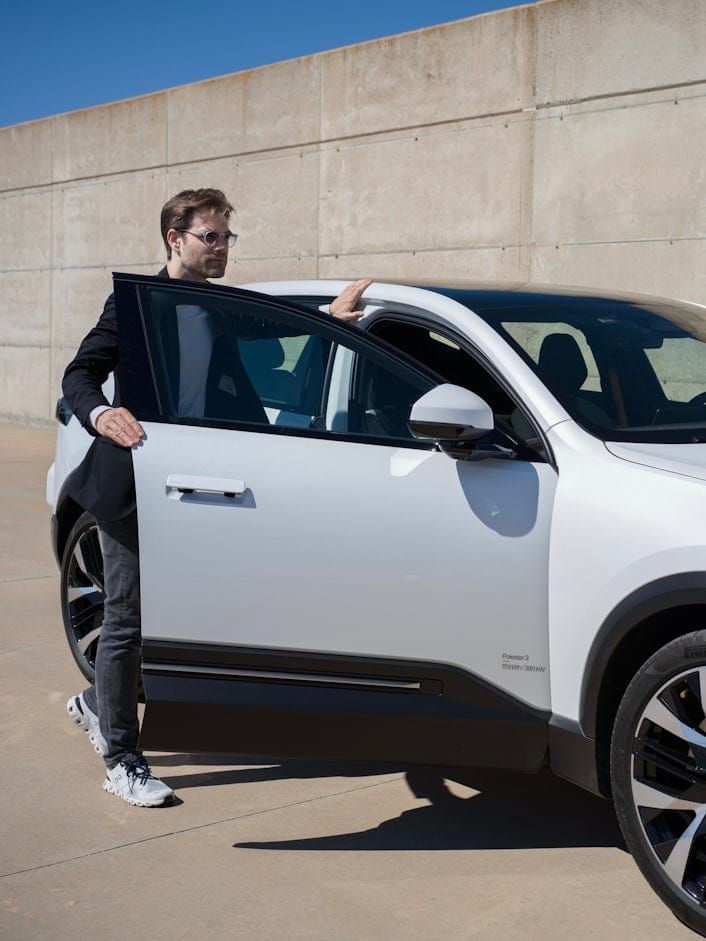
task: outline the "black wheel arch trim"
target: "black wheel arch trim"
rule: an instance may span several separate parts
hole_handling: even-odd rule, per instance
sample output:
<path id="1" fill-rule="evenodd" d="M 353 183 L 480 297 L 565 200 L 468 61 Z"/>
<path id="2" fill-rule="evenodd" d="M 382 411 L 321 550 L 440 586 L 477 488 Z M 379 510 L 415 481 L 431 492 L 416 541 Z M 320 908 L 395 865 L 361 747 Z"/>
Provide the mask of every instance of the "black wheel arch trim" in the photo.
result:
<path id="1" fill-rule="evenodd" d="M 663 577 L 645 585 L 634 591 L 615 607 L 602 624 L 593 641 L 585 667 L 580 700 L 580 727 L 587 737 L 594 739 L 597 734 L 598 706 L 602 683 L 606 670 L 614 654 L 624 639 L 644 621 L 675 608 L 702 605 L 706 607 L 706 571 L 693 571 Z"/>
<path id="2" fill-rule="evenodd" d="M 595 741 L 586 735 L 578 722 L 556 714 L 551 717 L 549 725 L 549 763 L 552 771 L 558 776 L 570 781 L 599 796 L 607 796 L 601 787 L 596 760 Z"/>
<path id="3" fill-rule="evenodd" d="M 59 552 L 60 528 L 59 521 L 56 514 L 52 514 L 50 521 L 50 541 L 54 556 L 58 567 L 61 568 L 61 560 Z"/>
<path id="4" fill-rule="evenodd" d="M 62 560 L 67 538 L 74 524 L 84 511 L 69 493 L 69 486 L 72 479 L 76 474 L 78 468 L 74 468 L 67 476 L 62 485 L 50 526 L 52 547 L 58 567 L 61 568 Z"/>

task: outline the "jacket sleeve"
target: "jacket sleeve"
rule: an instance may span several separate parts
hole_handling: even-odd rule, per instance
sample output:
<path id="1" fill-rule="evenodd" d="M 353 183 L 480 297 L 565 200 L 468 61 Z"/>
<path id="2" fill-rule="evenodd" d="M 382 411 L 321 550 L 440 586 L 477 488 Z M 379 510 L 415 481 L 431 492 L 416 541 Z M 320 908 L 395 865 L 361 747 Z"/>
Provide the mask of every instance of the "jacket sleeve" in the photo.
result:
<path id="1" fill-rule="evenodd" d="M 101 388 L 111 372 L 116 372 L 118 365 L 118 344 L 114 297 L 112 293 L 106 301 L 103 312 L 96 325 L 86 336 L 81 343 L 76 355 L 66 368 L 62 384 L 63 393 L 81 424 L 91 435 L 97 435 L 89 420 L 90 413 L 97 406 L 110 404 L 105 397 Z M 118 384 L 116 375 L 116 390 Z"/>

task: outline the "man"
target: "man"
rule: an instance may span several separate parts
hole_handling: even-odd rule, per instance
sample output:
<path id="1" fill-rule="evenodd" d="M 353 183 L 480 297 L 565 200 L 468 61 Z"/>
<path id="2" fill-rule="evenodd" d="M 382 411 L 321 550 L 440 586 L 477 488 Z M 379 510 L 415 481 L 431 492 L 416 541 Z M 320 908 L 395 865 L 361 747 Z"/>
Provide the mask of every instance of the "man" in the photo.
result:
<path id="1" fill-rule="evenodd" d="M 131 448 L 140 445 L 145 433 L 136 418 L 123 406 L 114 298 L 109 296 L 97 325 L 88 333 L 64 375 L 63 392 L 81 424 L 96 438 L 79 468 L 66 485 L 77 503 L 96 517 L 104 563 L 105 614 L 95 664 L 96 684 L 70 699 L 66 708 L 73 721 L 85 732 L 107 766 L 104 790 L 138 806 L 160 806 L 174 797 L 171 788 L 154 776 L 138 748 L 139 726 L 137 714 L 141 642 L 138 531 Z M 161 211 L 161 230 L 167 254 L 167 265 L 158 274 L 163 278 L 203 281 L 224 276 L 229 252 L 237 237 L 228 226 L 233 207 L 219 189 L 199 189 L 182 191 L 167 202 Z M 180 414 L 203 417 L 207 392 L 196 378 L 205 374 L 202 365 L 209 362 L 218 340 L 208 311 L 184 306 L 176 308 L 176 341 L 185 352 L 176 382 Z M 349 285 L 329 307 L 331 316 L 355 322 L 362 314 L 355 309 L 370 280 L 360 280 Z M 115 397 L 111 406 L 100 389 L 112 371 L 115 375 Z"/>

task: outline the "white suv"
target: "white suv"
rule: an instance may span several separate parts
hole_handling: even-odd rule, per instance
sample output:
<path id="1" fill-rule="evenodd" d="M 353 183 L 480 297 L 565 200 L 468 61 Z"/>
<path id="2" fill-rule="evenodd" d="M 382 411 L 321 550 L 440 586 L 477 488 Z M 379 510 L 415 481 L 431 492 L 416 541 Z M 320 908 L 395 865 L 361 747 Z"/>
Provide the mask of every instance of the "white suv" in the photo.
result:
<path id="1" fill-rule="evenodd" d="M 366 316 L 359 326 L 342 325 L 315 309 L 339 293 L 341 282 L 312 281 L 257 285 L 258 292 L 130 275 L 114 276 L 123 368 L 123 400 L 147 429 L 146 443 L 134 451 L 142 571 L 144 718 L 142 746 L 151 749 L 365 760 L 536 771 L 548 763 L 557 774 L 614 800 L 626 840 L 645 876 L 680 919 L 706 934 L 706 546 L 706 309 L 676 302 L 537 287 L 418 287 L 377 283 L 368 290 Z M 64 404 L 55 464 L 48 481 L 68 643 L 89 678 L 102 616 L 102 564 L 93 520 L 68 498 L 64 482 L 89 441 Z M 180 349 L 164 339 L 181 304 L 218 311 L 264 409 L 248 413 L 226 365 L 202 378 L 213 393 L 203 418 L 181 416 L 174 387 Z"/>

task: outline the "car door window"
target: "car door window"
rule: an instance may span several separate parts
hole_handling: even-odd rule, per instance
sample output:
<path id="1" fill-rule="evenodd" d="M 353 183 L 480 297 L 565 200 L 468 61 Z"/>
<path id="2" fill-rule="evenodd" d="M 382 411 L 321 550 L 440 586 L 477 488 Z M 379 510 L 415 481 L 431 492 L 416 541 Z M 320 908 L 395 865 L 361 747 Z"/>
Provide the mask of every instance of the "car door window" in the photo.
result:
<path id="1" fill-rule="evenodd" d="M 276 301 L 227 289 L 216 290 L 148 280 L 139 286 L 140 322 L 147 344 L 157 412 L 162 420 L 213 425 L 246 425 L 252 428 L 353 436 L 363 439 L 394 439 L 418 446 L 406 425 L 413 402 L 435 385 L 437 380 L 390 351 L 382 350 L 356 327 L 343 326 L 317 311 L 310 313 Z M 144 400 L 144 375 L 131 359 L 131 367 L 123 372 L 131 402 Z"/>

